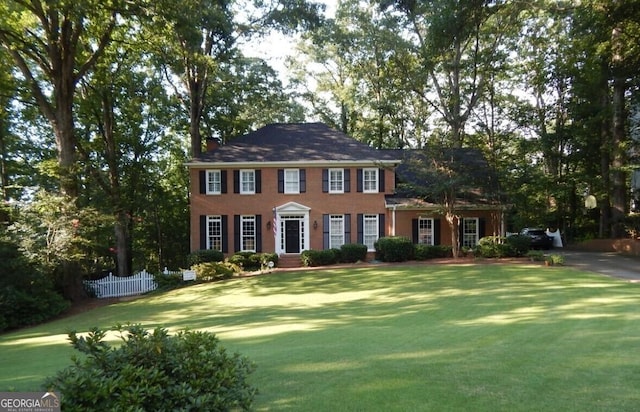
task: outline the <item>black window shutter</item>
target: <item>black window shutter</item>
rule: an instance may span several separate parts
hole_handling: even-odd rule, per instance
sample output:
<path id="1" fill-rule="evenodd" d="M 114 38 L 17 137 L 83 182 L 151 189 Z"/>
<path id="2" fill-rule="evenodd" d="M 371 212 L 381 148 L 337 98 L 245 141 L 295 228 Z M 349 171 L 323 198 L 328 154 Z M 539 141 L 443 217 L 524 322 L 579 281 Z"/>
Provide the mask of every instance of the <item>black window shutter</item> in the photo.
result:
<path id="1" fill-rule="evenodd" d="M 433 231 L 434 245 L 440 245 L 441 243 L 441 220 L 439 219 L 434 219 L 433 222 Z"/>
<path id="2" fill-rule="evenodd" d="M 351 214 L 346 214 L 344 215 L 345 233 L 345 243 L 351 243 Z"/>
<path id="3" fill-rule="evenodd" d="M 255 193 L 261 193 L 261 170 L 255 170 Z"/>
<path id="4" fill-rule="evenodd" d="M 357 213 L 357 243 L 362 244 L 364 243 L 364 235 L 363 231 L 364 221 L 364 215 L 359 213 L 358 215 Z"/>
<path id="5" fill-rule="evenodd" d="M 299 187 L 300 193 L 305 193 L 306 191 L 306 170 L 304 169 L 300 169 L 299 172 Z"/>
<path id="6" fill-rule="evenodd" d="M 256 252 L 261 254 L 262 250 L 262 216 L 260 215 L 256 215 L 255 222 L 256 220 Z"/>
<path id="7" fill-rule="evenodd" d="M 330 223 L 329 214 L 323 214 L 323 249 L 329 249 L 329 233 Z"/>
<path id="8" fill-rule="evenodd" d="M 233 177 L 234 193 L 240 193 L 240 174 L 239 170 L 233 170 Z"/>
<path id="9" fill-rule="evenodd" d="M 222 252 L 224 253 L 228 253 L 228 216 L 226 215 L 222 215 L 221 221 L 222 227 Z"/>
<path id="10" fill-rule="evenodd" d="M 323 169 L 322 172 L 322 190 L 325 194 L 326 193 L 329 191 L 329 184 L 328 173 L 328 169 Z"/>
<path id="11" fill-rule="evenodd" d="M 379 186 L 378 190 L 380 193 L 384 193 L 385 191 L 385 170 L 383 169 L 379 169 L 378 176 L 378 180 Z"/>
<path id="12" fill-rule="evenodd" d="M 414 244 L 418 244 L 419 242 L 419 228 L 418 224 L 419 220 L 417 219 L 412 219 L 412 240 Z"/>
<path id="13" fill-rule="evenodd" d="M 205 194 L 206 192 L 206 171 L 199 171 L 199 193 L 201 194 Z"/>
<path id="14" fill-rule="evenodd" d="M 357 169 L 357 192 L 363 192 L 363 170 L 361 169 Z"/>
<path id="15" fill-rule="evenodd" d="M 458 222 L 459 228 L 458 226 L 458 231 L 459 243 L 458 241 L 460 248 L 463 244 L 464 228 L 464 218 L 459 218 Z"/>
<path id="16" fill-rule="evenodd" d="M 379 233 L 378 237 L 381 238 L 385 236 L 385 214 L 379 214 Z"/>
<path id="17" fill-rule="evenodd" d="M 278 193 L 284 193 L 284 169 L 278 169 L 277 173 L 278 183 Z"/>
<path id="18" fill-rule="evenodd" d="M 221 173 L 221 193 L 227 193 L 227 171 L 225 170 L 223 170 L 219 173 Z"/>
<path id="19" fill-rule="evenodd" d="M 344 174 L 344 191 L 345 193 L 349 193 L 351 191 L 350 186 L 350 169 L 344 169 L 343 176 Z"/>
<path id="20" fill-rule="evenodd" d="M 486 235 L 486 219 L 484 218 L 480 218 L 478 221 L 478 234 L 479 238 L 485 237 Z"/>
<path id="21" fill-rule="evenodd" d="M 234 215 L 234 251 L 237 252 L 241 250 L 240 245 L 241 234 L 240 231 L 241 230 L 240 226 L 240 215 Z"/>
<path id="22" fill-rule="evenodd" d="M 207 236 L 207 226 L 206 228 L 207 216 L 205 215 L 200 215 L 200 249 L 203 250 L 207 248 L 206 240 Z"/>

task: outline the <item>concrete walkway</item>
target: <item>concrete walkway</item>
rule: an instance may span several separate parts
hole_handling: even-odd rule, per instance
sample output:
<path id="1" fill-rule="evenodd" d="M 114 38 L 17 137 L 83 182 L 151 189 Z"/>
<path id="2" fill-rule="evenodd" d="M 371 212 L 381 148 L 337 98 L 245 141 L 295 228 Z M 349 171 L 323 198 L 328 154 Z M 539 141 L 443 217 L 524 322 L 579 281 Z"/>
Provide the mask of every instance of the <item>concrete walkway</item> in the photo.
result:
<path id="1" fill-rule="evenodd" d="M 612 252 L 591 252 L 557 249 L 553 249 L 550 253 L 557 253 L 565 256 L 565 265 L 578 268 L 582 270 L 594 272 L 614 277 L 636 282 L 640 282 L 640 257 L 623 255 Z"/>

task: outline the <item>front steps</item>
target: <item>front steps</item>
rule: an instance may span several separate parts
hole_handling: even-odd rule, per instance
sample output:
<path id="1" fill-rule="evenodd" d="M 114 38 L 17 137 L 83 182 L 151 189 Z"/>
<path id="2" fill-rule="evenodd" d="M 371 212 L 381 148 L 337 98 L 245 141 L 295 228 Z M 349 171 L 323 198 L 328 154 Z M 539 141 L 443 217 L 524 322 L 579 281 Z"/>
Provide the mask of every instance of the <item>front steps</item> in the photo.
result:
<path id="1" fill-rule="evenodd" d="M 277 267 L 282 268 L 297 268 L 302 267 L 301 259 L 299 254 L 281 254 L 278 259 L 278 263 Z"/>

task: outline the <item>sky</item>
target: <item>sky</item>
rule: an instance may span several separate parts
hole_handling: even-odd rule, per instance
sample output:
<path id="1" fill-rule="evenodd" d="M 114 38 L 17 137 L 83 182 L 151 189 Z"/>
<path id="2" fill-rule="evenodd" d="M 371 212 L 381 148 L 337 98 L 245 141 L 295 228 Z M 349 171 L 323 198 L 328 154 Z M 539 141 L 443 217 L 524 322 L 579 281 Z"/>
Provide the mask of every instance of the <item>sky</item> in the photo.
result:
<path id="1" fill-rule="evenodd" d="M 295 39 L 291 36 L 286 36 L 280 33 L 274 33 L 265 38 L 254 41 L 248 44 L 243 47 L 243 53 L 249 57 L 257 57 L 263 59 L 268 62 L 271 67 L 280 73 L 280 79 L 286 85 L 286 71 L 285 62 L 287 58 L 295 53 Z M 311 0 L 325 5 L 325 16 L 331 18 L 335 15 L 338 0 Z"/>

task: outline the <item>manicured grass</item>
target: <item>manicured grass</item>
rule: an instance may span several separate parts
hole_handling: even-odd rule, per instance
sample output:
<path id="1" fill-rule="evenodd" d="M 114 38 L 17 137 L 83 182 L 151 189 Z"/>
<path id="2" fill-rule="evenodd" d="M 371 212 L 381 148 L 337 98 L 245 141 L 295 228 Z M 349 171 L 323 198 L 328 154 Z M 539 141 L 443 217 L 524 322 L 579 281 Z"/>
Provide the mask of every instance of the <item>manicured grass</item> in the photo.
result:
<path id="1" fill-rule="evenodd" d="M 71 348 L 65 340 L 68 329 L 84 331 L 93 326 L 107 327 L 128 321 L 154 327 L 205 329 L 216 333 L 227 348 L 247 356 L 258 365 L 250 380 L 260 391 L 255 403 L 255 410 L 374 411 L 472 410 L 477 411 L 636 411 L 640 402 L 640 310 L 640 285 L 561 267 L 486 265 L 466 265 L 388 266 L 278 273 L 215 284 L 200 285 L 104 307 L 52 323 L 0 336 L 0 390 L 37 390 L 42 379 L 70 363 Z"/>

